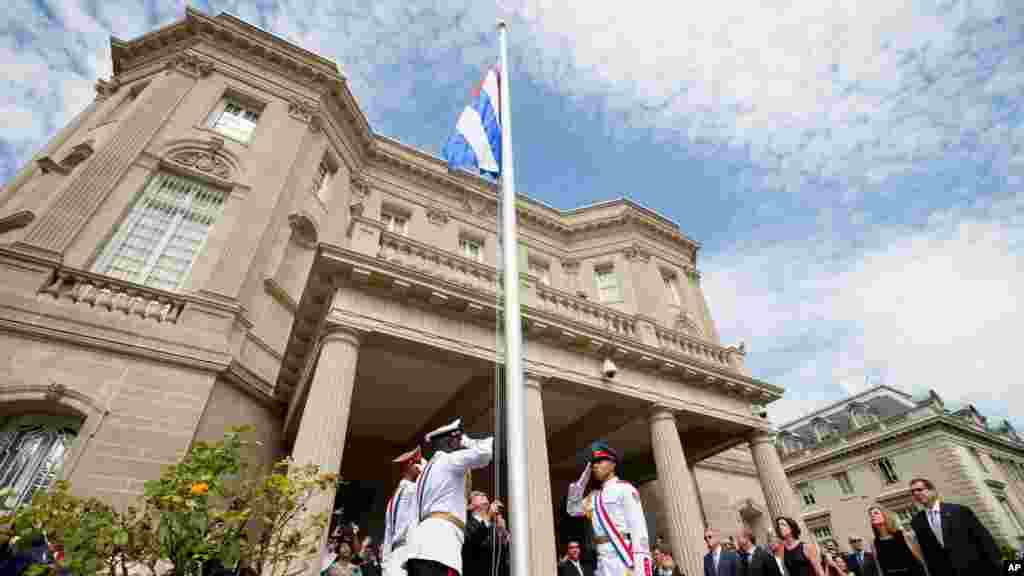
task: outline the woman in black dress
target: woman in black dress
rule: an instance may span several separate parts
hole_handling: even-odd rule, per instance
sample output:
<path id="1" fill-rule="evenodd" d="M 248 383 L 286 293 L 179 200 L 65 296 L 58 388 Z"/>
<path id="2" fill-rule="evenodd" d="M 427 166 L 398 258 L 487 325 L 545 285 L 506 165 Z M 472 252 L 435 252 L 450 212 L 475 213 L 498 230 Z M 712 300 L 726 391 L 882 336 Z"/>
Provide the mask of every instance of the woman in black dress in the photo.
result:
<path id="1" fill-rule="evenodd" d="M 916 542 L 912 538 L 907 539 L 897 523 L 894 516 L 878 505 L 872 505 L 868 510 L 869 519 L 874 535 L 874 554 L 882 576 L 926 576 L 921 559 L 921 554 Z"/>
<path id="2" fill-rule="evenodd" d="M 789 576 L 826 576 L 819 559 L 819 551 L 815 543 L 804 543 L 799 540 L 800 528 L 792 518 L 779 516 L 776 521 L 776 533 L 783 543 L 784 555 L 784 562 Z"/>

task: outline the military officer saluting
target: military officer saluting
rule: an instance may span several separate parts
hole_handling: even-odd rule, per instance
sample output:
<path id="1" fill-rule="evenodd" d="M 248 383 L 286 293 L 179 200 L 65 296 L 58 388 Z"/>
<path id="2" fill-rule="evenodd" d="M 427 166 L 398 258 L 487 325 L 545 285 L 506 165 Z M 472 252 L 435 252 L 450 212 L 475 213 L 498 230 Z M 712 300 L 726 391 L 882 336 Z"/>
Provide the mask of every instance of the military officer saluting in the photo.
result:
<path id="1" fill-rule="evenodd" d="M 618 454 L 603 441 L 593 442 L 590 448 L 589 462 L 580 478 L 570 486 L 567 502 L 567 512 L 574 517 L 587 516 L 592 527 L 597 555 L 597 565 L 596 576 L 652 576 L 652 565 L 647 528 L 639 494 L 636 488 L 617 477 L 615 471 L 619 458 Z M 585 493 L 588 481 L 591 476 L 601 485 L 598 489 Z"/>
<path id="2" fill-rule="evenodd" d="M 407 550 L 405 546 L 410 531 L 418 522 L 415 506 L 416 498 L 416 482 L 426 462 L 421 455 L 421 450 L 417 448 L 401 455 L 392 461 L 401 465 L 401 478 L 394 494 L 387 504 L 384 536 L 381 548 L 383 576 L 405 576 L 406 572 L 404 566 Z"/>
<path id="3" fill-rule="evenodd" d="M 416 494 L 416 511 L 419 522 L 409 538 L 406 566 L 409 576 L 454 576 L 462 573 L 462 554 L 467 508 L 466 481 L 467 471 L 485 467 L 491 462 L 493 451 L 493 436 L 479 441 L 463 436 L 461 418 L 448 425 L 430 432 L 425 438 L 433 453 L 417 481 Z"/>

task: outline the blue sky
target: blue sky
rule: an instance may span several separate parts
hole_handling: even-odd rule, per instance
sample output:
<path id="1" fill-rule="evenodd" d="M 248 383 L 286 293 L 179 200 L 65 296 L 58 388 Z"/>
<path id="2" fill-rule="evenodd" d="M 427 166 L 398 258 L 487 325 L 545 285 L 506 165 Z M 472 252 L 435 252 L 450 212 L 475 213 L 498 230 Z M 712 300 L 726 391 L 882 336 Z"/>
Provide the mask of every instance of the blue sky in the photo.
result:
<path id="1" fill-rule="evenodd" d="M 283 2 L 194 2 L 209 14 L 227 11 L 338 62 L 376 131 L 438 155 L 471 89 L 497 55 L 494 22 L 501 15 L 510 25 L 517 178 L 520 191 L 562 209 L 625 195 L 666 215 L 704 245 L 699 260 L 705 290 L 725 343 L 746 342 L 755 376 L 786 387 L 788 397 L 771 407 L 772 418 L 783 421 L 880 381 L 912 391 L 932 387 L 946 398 L 974 402 L 984 414 L 1010 418 L 1024 430 L 1019 362 L 1024 281 L 1024 7 L 1018 0 L 859 2 L 717 0 L 711 3 L 511 1 L 291 1 Z M 0 18 L 0 119 L 0 179 L 7 180 L 49 136 L 92 99 L 94 78 L 110 76 L 109 35 L 128 39 L 183 16 L 185 2 L 12 0 Z"/>

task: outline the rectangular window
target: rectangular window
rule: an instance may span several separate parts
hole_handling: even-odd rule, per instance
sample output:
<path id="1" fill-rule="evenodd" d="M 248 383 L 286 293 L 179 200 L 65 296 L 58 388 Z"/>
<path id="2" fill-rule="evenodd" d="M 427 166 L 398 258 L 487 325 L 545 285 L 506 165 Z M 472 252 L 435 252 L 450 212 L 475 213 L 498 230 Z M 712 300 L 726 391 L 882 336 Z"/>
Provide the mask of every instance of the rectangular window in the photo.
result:
<path id="1" fill-rule="evenodd" d="M 854 493 L 854 488 L 847 472 L 842 472 L 834 476 L 841 490 L 842 494 L 849 495 Z"/>
<path id="2" fill-rule="evenodd" d="M 528 262 L 529 273 L 537 277 L 541 283 L 546 286 L 550 286 L 550 269 L 547 264 L 532 260 Z"/>
<path id="3" fill-rule="evenodd" d="M 483 260 L 482 242 L 464 237 L 459 239 L 460 252 L 463 256 L 479 262 Z"/>
<path id="4" fill-rule="evenodd" d="M 403 235 L 407 234 L 407 226 L 408 220 L 406 216 L 401 215 L 390 212 L 382 212 L 381 216 L 381 220 L 386 230 L 393 233 Z"/>
<path id="5" fill-rule="evenodd" d="M 606 266 L 595 269 L 595 275 L 599 301 L 608 303 L 621 301 L 621 292 L 618 278 L 613 266 Z"/>
<path id="6" fill-rule="evenodd" d="M 93 266 L 94 272 L 164 290 L 174 290 L 180 287 L 187 276 L 208 235 L 210 229 L 219 217 L 227 194 L 194 180 L 169 173 L 159 173 L 154 176 L 104 248 Z"/>
<path id="7" fill-rule="evenodd" d="M 899 478 L 890 459 L 885 456 L 877 461 L 878 467 L 884 483 L 890 485 L 899 482 Z"/>
<path id="8" fill-rule="evenodd" d="M 1004 512 L 1008 517 L 1013 525 L 1016 529 L 1019 535 L 1024 535 L 1024 527 L 1020 518 L 1004 494 L 996 494 L 996 497 L 1000 504 Z"/>
<path id="9" fill-rule="evenodd" d="M 824 548 L 833 542 L 833 537 L 831 529 L 829 526 L 820 526 L 812 529 L 812 532 L 816 540 L 818 545 Z"/>
<path id="10" fill-rule="evenodd" d="M 801 497 L 802 501 L 805 506 L 811 506 L 816 504 L 816 501 L 814 493 L 810 485 L 806 483 L 803 483 L 799 485 L 798 484 L 797 489 Z"/>
<path id="11" fill-rule="evenodd" d="M 246 144 L 250 141 L 261 112 L 254 107 L 245 105 L 232 98 L 225 98 L 214 115 L 211 128 L 227 137 Z"/>
<path id="12" fill-rule="evenodd" d="M 312 191 L 320 201 L 326 204 L 330 197 L 328 193 L 333 179 L 336 172 L 335 168 L 325 156 L 318 165 L 316 174 L 313 181 L 312 187 Z"/>
<path id="13" fill-rule="evenodd" d="M 678 278 L 674 273 L 662 273 L 662 277 L 666 292 L 668 296 L 670 304 L 677 306 L 681 306 L 681 298 Z"/>

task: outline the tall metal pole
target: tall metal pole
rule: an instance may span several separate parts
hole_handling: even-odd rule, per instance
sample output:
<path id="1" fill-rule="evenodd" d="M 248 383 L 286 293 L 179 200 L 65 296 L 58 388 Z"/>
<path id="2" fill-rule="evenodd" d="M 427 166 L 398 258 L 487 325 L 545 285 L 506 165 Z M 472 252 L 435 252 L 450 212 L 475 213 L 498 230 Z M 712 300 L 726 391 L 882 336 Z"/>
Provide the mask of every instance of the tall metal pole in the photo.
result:
<path id="1" fill-rule="evenodd" d="M 506 33 L 508 28 L 502 20 L 498 22 L 501 73 L 500 82 L 500 120 L 502 133 L 501 156 L 502 214 L 506 348 L 505 353 L 509 499 L 511 518 L 511 576 L 530 576 L 530 542 L 525 407 L 525 389 L 523 384 L 521 307 L 519 297 L 520 276 L 519 271 L 516 198 L 511 137 L 510 72 L 508 63 Z M 537 567 L 545 571 L 549 567 Z"/>

